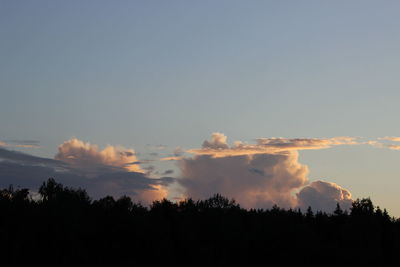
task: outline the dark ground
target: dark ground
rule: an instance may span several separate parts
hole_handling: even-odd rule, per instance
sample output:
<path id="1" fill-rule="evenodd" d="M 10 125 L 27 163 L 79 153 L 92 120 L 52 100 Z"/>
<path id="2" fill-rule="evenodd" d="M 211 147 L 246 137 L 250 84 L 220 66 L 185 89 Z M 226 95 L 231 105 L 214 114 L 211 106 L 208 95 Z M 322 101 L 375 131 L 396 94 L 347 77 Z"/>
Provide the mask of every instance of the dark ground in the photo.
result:
<path id="1" fill-rule="evenodd" d="M 0 191 L 0 237 L 2 266 L 26 266 L 30 265 L 51 266 L 188 266 L 350 266 L 400 266 L 398 255 L 400 251 L 400 221 L 390 217 L 386 211 L 374 207 L 370 199 L 356 200 L 350 212 L 344 212 L 338 207 L 334 214 L 314 213 L 309 209 L 303 213 L 298 210 L 286 210 L 275 207 L 269 210 L 244 210 L 233 201 L 218 195 L 206 200 L 196 202 L 190 199 L 176 204 L 166 200 L 154 202 L 149 209 L 134 203 L 126 196 L 115 201 L 111 196 L 93 202 L 84 190 L 68 188 L 50 179 L 40 189 L 42 201 L 33 201 L 28 198 L 28 190 L 4 189 Z"/>

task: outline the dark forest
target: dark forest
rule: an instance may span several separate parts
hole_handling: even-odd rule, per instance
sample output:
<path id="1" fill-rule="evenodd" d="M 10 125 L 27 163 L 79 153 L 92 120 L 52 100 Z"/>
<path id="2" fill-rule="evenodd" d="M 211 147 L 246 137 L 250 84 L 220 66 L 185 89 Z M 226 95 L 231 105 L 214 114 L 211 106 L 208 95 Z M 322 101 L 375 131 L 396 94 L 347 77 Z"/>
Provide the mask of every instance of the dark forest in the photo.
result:
<path id="1" fill-rule="evenodd" d="M 386 210 L 375 207 L 369 198 L 358 199 L 353 202 L 351 210 L 345 212 L 338 205 L 333 215 L 310 209 L 306 211 L 280 208 L 275 206 L 270 209 L 245 210 L 234 201 L 217 194 L 208 199 L 196 201 L 189 199 L 176 203 L 167 200 L 155 201 L 149 208 L 134 202 L 128 197 L 114 198 L 109 196 L 93 201 L 84 190 L 71 188 L 58 183 L 53 179 L 49 179 L 39 188 L 40 200 L 32 200 L 27 189 L 15 189 L 11 187 L 0 190 L 0 235 L 3 266 L 26 266 L 30 265 L 53 266 L 399 266 L 397 254 L 400 250 L 400 220 L 390 217 Z"/>

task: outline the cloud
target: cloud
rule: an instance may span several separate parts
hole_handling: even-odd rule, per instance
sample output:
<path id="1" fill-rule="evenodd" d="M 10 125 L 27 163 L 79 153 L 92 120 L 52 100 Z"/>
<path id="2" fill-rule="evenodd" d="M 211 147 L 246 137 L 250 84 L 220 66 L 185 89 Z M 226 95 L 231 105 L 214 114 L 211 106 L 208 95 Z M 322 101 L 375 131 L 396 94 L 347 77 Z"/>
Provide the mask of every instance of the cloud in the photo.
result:
<path id="1" fill-rule="evenodd" d="M 136 198 L 138 199 L 144 203 L 152 203 L 152 201 L 157 200 L 164 199 L 162 198 L 167 198 L 168 192 L 167 188 L 165 186 L 159 185 L 153 185 L 151 189 L 147 190 L 144 190 L 140 191 Z"/>
<path id="2" fill-rule="evenodd" d="M 164 175 L 170 175 L 174 173 L 174 170 L 170 169 L 165 171 L 161 174 Z"/>
<path id="3" fill-rule="evenodd" d="M 396 144 L 388 144 L 388 142 L 385 143 L 385 142 L 373 140 L 371 140 L 364 143 L 367 144 L 377 148 L 388 148 L 392 150 L 400 150 L 400 145 Z M 389 141 L 396 142 L 400 142 L 400 137 L 388 136 L 386 137 L 377 138 L 379 139 L 377 140 Z"/>
<path id="4" fill-rule="evenodd" d="M 28 148 L 38 148 L 40 142 L 35 140 L 7 140 L 3 141 L 0 141 L 0 147 L 11 147 Z"/>
<path id="5" fill-rule="evenodd" d="M 173 152 L 174 156 L 181 156 L 183 155 L 185 151 L 180 147 L 176 147 Z"/>
<path id="6" fill-rule="evenodd" d="M 353 145 L 358 144 L 357 138 L 349 137 L 319 138 L 297 138 L 293 139 L 285 138 L 262 138 L 256 139 L 257 144 L 245 144 L 237 140 L 232 147 L 226 143 L 227 137 L 220 133 L 214 133 L 212 136 L 210 141 L 205 140 L 201 149 L 193 149 L 186 151 L 190 153 L 200 155 L 209 155 L 213 157 L 241 156 L 244 155 L 267 154 L 272 154 L 287 153 L 291 151 L 308 150 L 324 149 L 339 145 Z"/>
<path id="7" fill-rule="evenodd" d="M 381 140 L 385 140 L 397 142 L 400 142 L 400 137 L 390 136 L 392 137 L 388 136 L 387 137 L 379 138 Z"/>
<path id="8" fill-rule="evenodd" d="M 146 203 L 151 202 L 152 198 L 165 197 L 168 193 L 167 188 L 175 179 L 168 177 L 156 179 L 148 177 L 139 166 L 138 161 L 133 150 L 120 147 L 108 146 L 101 151 L 97 146 L 85 143 L 75 138 L 65 142 L 59 146 L 59 151 L 54 159 L 41 158 L 23 153 L 0 148 L 0 186 L 5 187 L 11 184 L 22 187 L 37 190 L 41 183 L 49 177 L 53 177 L 64 185 L 85 188 L 92 197 L 97 198 L 109 195 L 116 197 L 127 195 L 136 200 Z"/>
<path id="9" fill-rule="evenodd" d="M 168 157 L 160 158 L 161 161 L 178 161 L 182 159 L 184 157 L 178 156 L 179 157 L 175 156 L 170 156 L 172 157 Z"/>
<path id="10" fill-rule="evenodd" d="M 183 179 L 180 180 L 181 185 L 186 189 L 186 195 L 197 199 L 201 199 L 209 197 L 216 193 L 222 194 L 228 197 L 236 199 L 240 204 L 246 208 L 266 208 L 276 204 L 282 207 L 291 207 L 297 204 L 295 196 L 292 193 L 293 190 L 298 189 L 305 185 L 307 181 L 308 168 L 298 162 L 298 153 L 294 151 L 285 155 L 271 154 L 258 154 L 251 156 L 237 156 L 221 157 L 215 158 L 208 155 L 200 155 L 193 158 L 185 158 L 181 160 L 180 165 Z"/>
<path id="11" fill-rule="evenodd" d="M 161 161 L 177 161 L 181 160 L 183 155 L 186 152 L 180 147 L 176 147 L 173 152 L 173 154 L 169 154 L 168 156 L 160 158 Z"/>
<path id="12" fill-rule="evenodd" d="M 351 194 L 345 188 L 341 191 L 343 199 L 332 193 L 340 187 L 332 183 L 316 182 L 310 183 L 308 176 L 308 167 L 298 162 L 298 150 L 311 149 L 323 149 L 338 145 L 352 145 L 357 143 L 355 138 L 345 137 L 326 138 L 322 139 L 314 138 L 291 139 L 283 138 L 264 138 L 256 139 L 256 144 L 245 144 L 237 141 L 232 147 L 227 144 L 227 137 L 220 133 L 214 133 L 209 141 L 204 141 L 201 149 L 192 149 L 187 152 L 193 153 L 194 157 L 183 157 L 178 161 L 182 176 L 179 181 L 185 192 L 185 196 L 197 199 L 206 198 L 218 193 L 237 200 L 244 208 L 269 208 L 276 204 L 281 207 L 302 207 L 307 204 L 311 204 L 314 208 L 329 211 L 331 210 L 331 204 L 342 201 L 344 205 L 351 201 Z M 314 199 L 323 199 L 319 206 L 308 193 L 315 192 Z"/>
<path id="13" fill-rule="evenodd" d="M 63 163 L 53 159 L 44 158 L 30 155 L 25 153 L 14 151 L 8 150 L 0 147 L 0 162 L 4 161 L 18 163 L 24 165 L 31 165 L 38 166 L 36 165 L 55 167 L 55 166 L 62 167 L 66 167 L 66 164 L 63 164 Z"/>
<path id="14" fill-rule="evenodd" d="M 365 144 L 378 148 L 384 148 L 385 146 L 386 145 L 382 143 L 375 140 L 368 140 L 370 141 L 366 141 Z"/>
<path id="15" fill-rule="evenodd" d="M 310 205 L 315 210 L 333 211 L 338 201 L 345 209 L 351 204 L 351 195 L 349 191 L 333 183 L 318 181 L 311 182 L 308 177 L 309 171 L 307 166 L 299 162 L 299 151 L 306 149 L 323 149 L 338 145 L 351 145 L 359 143 L 355 138 L 346 137 L 324 138 L 260 138 L 253 144 L 239 142 L 229 145 L 226 136 L 221 133 L 214 133 L 209 140 L 204 141 L 201 148 L 188 150 L 193 156 L 185 156 L 183 149 L 178 149 L 172 154 L 161 160 L 176 160 L 181 172 L 179 182 L 183 189 L 185 197 L 203 199 L 218 193 L 237 200 L 244 208 L 269 208 L 276 204 L 283 208 L 296 207 L 305 208 Z M 54 159 L 37 157 L 24 153 L 9 150 L 0 147 L 0 186 L 5 187 L 10 184 L 36 190 L 44 180 L 51 177 L 68 186 L 85 188 L 92 197 L 97 198 L 107 195 L 116 196 L 129 195 L 135 200 L 148 203 L 155 199 L 167 197 L 169 187 L 176 179 L 171 177 L 151 178 L 150 173 L 157 174 L 153 166 L 141 167 L 142 162 L 133 149 L 109 145 L 102 149 L 95 145 L 73 138 L 61 144 Z M 160 175 L 171 175 L 173 171 L 169 170 Z"/>
<path id="16" fill-rule="evenodd" d="M 105 166 L 132 172 L 144 172 L 141 169 L 139 164 L 137 164 L 138 160 L 133 149 L 129 149 L 119 146 L 117 147 L 109 145 L 101 151 L 96 145 L 89 144 L 75 138 L 72 138 L 59 146 L 57 155 L 54 158 L 67 163 L 74 168 L 85 170 L 89 172 L 98 170 Z"/>
<path id="17" fill-rule="evenodd" d="M 314 181 L 308 185 L 301 189 L 301 190 L 297 195 L 298 201 L 298 205 L 304 210 L 310 206 L 316 210 L 322 210 L 330 212 L 333 212 L 336 207 L 336 204 L 339 203 L 342 209 L 346 209 L 349 210 L 352 204 L 351 193 L 347 190 L 334 183 L 321 181 Z"/>
<path id="18" fill-rule="evenodd" d="M 378 147 L 386 147 L 392 150 L 400 150 L 400 145 L 396 144 L 384 144 L 376 142 L 381 145 Z M 388 137 L 379 138 L 377 139 L 384 140 L 395 142 L 400 142 L 400 137 L 390 136 L 386 136 Z"/>
<path id="19" fill-rule="evenodd" d="M 205 149 L 227 149 L 229 148 L 226 142 L 227 138 L 228 137 L 223 134 L 218 132 L 216 132 L 212 134 L 211 139 L 210 141 L 206 140 L 203 143 L 202 147 Z"/>

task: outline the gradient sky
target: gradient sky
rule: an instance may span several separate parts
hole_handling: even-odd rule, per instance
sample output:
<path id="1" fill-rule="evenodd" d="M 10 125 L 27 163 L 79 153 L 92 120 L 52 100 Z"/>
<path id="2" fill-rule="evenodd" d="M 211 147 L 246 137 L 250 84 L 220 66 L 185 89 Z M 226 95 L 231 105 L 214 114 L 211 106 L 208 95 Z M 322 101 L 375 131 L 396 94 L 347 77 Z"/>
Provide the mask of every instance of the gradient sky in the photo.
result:
<path id="1" fill-rule="evenodd" d="M 342 136 L 362 137 L 367 140 L 400 135 L 399 113 L 400 24 L 399 1 L 162 1 L 0 1 L 0 141 L 15 140 L 38 140 L 40 148 L 11 148 L 42 157 L 54 157 L 60 144 L 73 137 L 104 147 L 109 144 L 134 148 L 144 158 L 149 153 L 160 151 L 156 146 L 163 145 L 170 153 L 175 147 L 196 148 L 214 132 L 222 132 L 229 137 L 228 143 L 237 140 L 252 142 L 259 137 L 315 138 Z M 326 150 L 300 151 L 299 161 L 310 168 L 309 180 L 326 179 L 351 191 L 354 197 L 371 197 L 376 204 L 387 208 L 394 216 L 400 216 L 399 195 L 400 151 L 363 145 L 334 147 Z M 172 162 L 154 163 L 160 169 L 177 168 Z"/>

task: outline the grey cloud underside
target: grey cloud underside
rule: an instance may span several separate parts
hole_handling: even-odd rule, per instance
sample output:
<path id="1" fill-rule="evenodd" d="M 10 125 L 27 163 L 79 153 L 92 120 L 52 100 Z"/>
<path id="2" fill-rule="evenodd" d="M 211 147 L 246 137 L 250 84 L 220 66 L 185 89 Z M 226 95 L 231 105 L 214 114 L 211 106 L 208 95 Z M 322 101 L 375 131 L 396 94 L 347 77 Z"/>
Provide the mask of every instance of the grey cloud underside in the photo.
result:
<path id="1" fill-rule="evenodd" d="M 0 148 L 0 187 L 6 187 L 12 184 L 16 187 L 28 188 L 36 191 L 43 181 L 51 177 L 67 186 L 80 187 L 86 189 L 90 195 L 94 198 L 104 197 L 106 195 L 111 195 L 117 197 L 124 195 L 128 195 L 133 197 L 143 190 L 152 190 L 152 186 L 157 185 L 167 186 L 175 180 L 170 177 L 165 177 L 157 179 L 148 178 L 145 174 L 137 172 L 125 172 L 122 168 L 105 166 L 93 166 L 89 169 L 75 169 L 60 161 L 33 156 L 19 152 L 7 150 Z"/>
<path id="2" fill-rule="evenodd" d="M 170 169 L 165 171 L 161 174 L 164 175 L 169 175 L 174 173 L 174 170 Z"/>
<path id="3" fill-rule="evenodd" d="M 62 163 L 56 160 L 38 157 L 27 154 L 21 152 L 13 151 L 2 148 L 0 148 L 0 160 L 5 160 L 18 162 L 26 164 L 44 164 L 53 166 L 62 164 Z"/>

